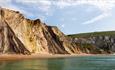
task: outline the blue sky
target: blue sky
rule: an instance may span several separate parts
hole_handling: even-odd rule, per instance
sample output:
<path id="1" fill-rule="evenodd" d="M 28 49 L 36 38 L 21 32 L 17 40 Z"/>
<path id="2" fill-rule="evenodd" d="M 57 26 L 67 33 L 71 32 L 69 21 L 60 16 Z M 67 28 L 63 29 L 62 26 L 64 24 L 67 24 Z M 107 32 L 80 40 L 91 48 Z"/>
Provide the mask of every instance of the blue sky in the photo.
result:
<path id="1" fill-rule="evenodd" d="M 0 0 L 0 5 L 1 7 L 15 10 L 19 11 L 24 14 L 24 16 L 31 19 L 35 19 L 39 18 L 48 25 L 57 26 L 60 30 L 66 34 L 70 34 L 81 33 L 87 32 L 104 31 L 111 31 L 115 30 L 115 0 Z"/>

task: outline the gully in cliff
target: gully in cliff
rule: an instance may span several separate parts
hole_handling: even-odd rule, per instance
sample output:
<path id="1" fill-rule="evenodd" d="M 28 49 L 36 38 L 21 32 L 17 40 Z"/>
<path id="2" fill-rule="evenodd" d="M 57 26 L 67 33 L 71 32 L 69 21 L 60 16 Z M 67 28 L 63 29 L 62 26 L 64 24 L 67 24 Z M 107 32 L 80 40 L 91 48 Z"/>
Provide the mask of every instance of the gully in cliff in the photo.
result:
<path id="1" fill-rule="evenodd" d="M 79 53 L 78 46 L 73 43 L 72 44 L 69 40 L 69 37 L 68 37 L 61 32 L 57 27 L 49 26 L 41 22 L 40 19 L 33 20 L 27 19 L 19 12 L 18 13 L 15 11 L 3 8 L 1 8 L 1 18 L 2 16 L 1 20 L 7 21 L 7 24 L 12 31 L 15 35 L 16 38 L 22 43 L 24 48 L 21 48 L 21 50 L 25 50 L 24 49 L 28 50 L 29 53 L 34 54 L 39 54 L 43 53 L 48 54 L 75 54 Z M 13 48 L 11 47 L 10 47 L 11 49 Z"/>

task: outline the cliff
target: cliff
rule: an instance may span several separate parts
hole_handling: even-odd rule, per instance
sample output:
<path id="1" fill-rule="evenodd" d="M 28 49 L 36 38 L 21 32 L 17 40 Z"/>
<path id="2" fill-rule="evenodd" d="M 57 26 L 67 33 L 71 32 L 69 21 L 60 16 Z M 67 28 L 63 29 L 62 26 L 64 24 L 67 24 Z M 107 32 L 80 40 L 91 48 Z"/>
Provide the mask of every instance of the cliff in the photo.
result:
<path id="1" fill-rule="evenodd" d="M 41 19 L 32 20 L 25 18 L 20 12 L 7 9 L 3 8 L 0 8 L 0 20 L 3 20 L 4 19 L 9 27 L 13 34 L 18 39 L 25 49 L 26 50 L 32 54 L 40 53 L 43 54 L 43 53 L 46 54 L 66 54 L 81 53 L 79 50 L 79 49 L 75 44 L 71 42 L 69 37 L 64 34 L 55 26 L 48 26 L 44 23 L 39 20 Z M 18 51 L 18 50 L 17 48 L 16 51 Z M 24 52 L 24 49 L 20 49 L 23 50 Z M 21 47 L 20 44 L 19 47 Z M 10 47 L 11 49 L 13 48 L 11 47 Z M 0 47 L 2 47 L 1 45 Z M 16 47 L 15 45 L 14 47 Z M 18 53 L 20 52 L 16 52 Z M 23 51 L 22 53 L 24 53 Z"/>
<path id="2" fill-rule="evenodd" d="M 7 54 L 5 53 L 12 54 L 16 54 L 14 53 L 21 54 L 30 54 L 30 53 L 24 46 L 18 38 L 17 38 L 12 30 L 8 25 L 6 21 L 0 19 L 0 54 Z"/>
<path id="3" fill-rule="evenodd" d="M 109 31 L 107 32 L 102 32 L 88 33 L 80 34 L 76 35 L 78 34 L 73 35 L 69 35 L 70 38 L 71 36 L 71 42 L 75 43 L 80 46 L 82 47 L 80 47 L 82 52 L 96 54 L 110 54 L 115 53 L 115 35 L 114 37 L 115 33 L 114 31 Z"/>
<path id="4" fill-rule="evenodd" d="M 20 12 L 7 9 L 3 8 L 0 8 L 0 54 L 78 54 L 82 53 L 93 54 L 110 54 L 115 52 L 115 32 L 109 32 L 93 33 L 79 34 L 71 35 L 67 36 L 63 33 L 55 26 L 49 26 L 44 23 L 40 21 L 40 19 L 33 20 L 25 18 Z"/>

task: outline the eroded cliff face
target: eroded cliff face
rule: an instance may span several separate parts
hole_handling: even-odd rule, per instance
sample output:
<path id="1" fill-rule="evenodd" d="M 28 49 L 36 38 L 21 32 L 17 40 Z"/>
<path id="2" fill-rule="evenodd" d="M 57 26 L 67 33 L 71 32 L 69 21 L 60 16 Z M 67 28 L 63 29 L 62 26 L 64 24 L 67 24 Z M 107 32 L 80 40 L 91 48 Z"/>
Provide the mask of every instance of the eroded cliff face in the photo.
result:
<path id="1" fill-rule="evenodd" d="M 15 54 L 15 53 L 18 54 L 30 54 L 30 53 L 25 47 L 20 40 L 16 37 L 14 33 L 7 23 L 7 22 L 2 19 L 2 21 L 0 18 L 0 54 L 12 54 L 10 53 Z"/>
<path id="2" fill-rule="evenodd" d="M 17 11 L 9 10 L 10 9 L 1 8 L 0 10 L 1 14 L 0 14 L 2 19 L 4 19 L 15 34 L 17 38 L 21 41 L 25 48 L 31 53 L 53 54 L 66 54 L 81 53 L 81 52 L 77 46 L 73 43 L 69 40 L 71 39 L 69 38 L 62 33 L 57 27 L 53 26 L 48 26 L 40 21 L 40 19 L 32 20 L 26 18 L 21 14 Z"/>
<path id="3" fill-rule="evenodd" d="M 73 38 L 71 41 L 74 43 L 76 43 L 76 45 L 79 45 L 82 52 L 94 54 L 110 54 L 115 53 L 115 37 L 113 36 L 92 36 L 88 38 Z"/>

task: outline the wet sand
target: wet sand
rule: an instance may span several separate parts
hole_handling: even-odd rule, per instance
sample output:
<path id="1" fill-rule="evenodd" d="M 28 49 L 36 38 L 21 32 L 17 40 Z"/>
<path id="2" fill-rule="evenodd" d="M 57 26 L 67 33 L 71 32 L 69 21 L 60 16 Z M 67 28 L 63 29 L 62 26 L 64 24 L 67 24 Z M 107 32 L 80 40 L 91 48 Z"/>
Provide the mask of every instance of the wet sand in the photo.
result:
<path id="1" fill-rule="evenodd" d="M 55 55 L 49 54 L 35 54 L 29 55 L 25 55 L 11 54 L 4 54 L 0 55 L 0 61 L 5 60 L 16 60 L 29 59 L 40 59 L 53 58 L 68 58 L 80 56 L 92 56 L 92 54 L 71 54 L 73 55 L 67 54 L 53 54 Z"/>

